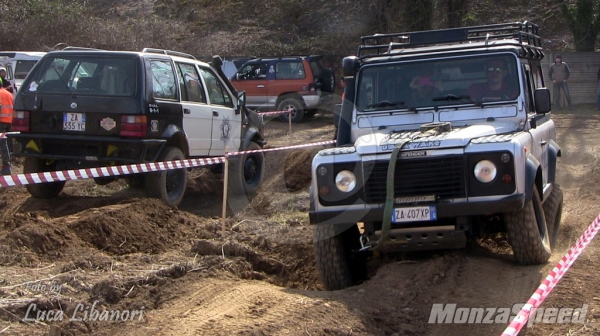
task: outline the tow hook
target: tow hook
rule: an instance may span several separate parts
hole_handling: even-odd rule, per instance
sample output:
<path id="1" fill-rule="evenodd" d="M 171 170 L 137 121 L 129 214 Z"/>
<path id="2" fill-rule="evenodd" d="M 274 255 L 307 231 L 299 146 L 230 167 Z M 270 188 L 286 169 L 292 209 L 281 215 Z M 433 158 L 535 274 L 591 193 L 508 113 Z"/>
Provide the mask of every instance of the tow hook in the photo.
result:
<path id="1" fill-rule="evenodd" d="M 369 238 L 364 234 L 362 234 L 359 238 L 359 240 L 361 247 L 359 251 L 360 252 L 370 249 L 370 246 L 367 246 L 368 242 L 369 242 Z"/>

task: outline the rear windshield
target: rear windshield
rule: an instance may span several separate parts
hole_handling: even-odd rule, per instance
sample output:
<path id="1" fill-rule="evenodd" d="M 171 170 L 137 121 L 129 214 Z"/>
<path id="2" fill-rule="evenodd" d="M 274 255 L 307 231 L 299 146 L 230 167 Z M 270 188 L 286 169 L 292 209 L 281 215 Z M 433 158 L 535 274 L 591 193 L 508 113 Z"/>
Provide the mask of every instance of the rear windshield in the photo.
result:
<path id="1" fill-rule="evenodd" d="M 37 60 L 17 60 L 16 63 L 14 74 L 15 79 L 25 79 L 27 75 L 31 70 L 33 67 L 37 62 Z"/>
<path id="2" fill-rule="evenodd" d="M 134 60 L 130 58 L 105 58 L 81 57 L 66 58 L 54 57 L 47 58 L 23 89 L 27 92 L 50 93 L 61 93 L 85 95 L 130 96 L 134 94 L 135 80 Z"/>

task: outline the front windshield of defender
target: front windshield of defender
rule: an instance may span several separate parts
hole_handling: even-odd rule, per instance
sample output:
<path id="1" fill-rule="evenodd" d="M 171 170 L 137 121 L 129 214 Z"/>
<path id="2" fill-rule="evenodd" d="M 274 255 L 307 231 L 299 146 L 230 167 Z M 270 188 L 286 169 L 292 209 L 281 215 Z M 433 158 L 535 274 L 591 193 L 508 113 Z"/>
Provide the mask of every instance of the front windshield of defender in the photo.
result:
<path id="1" fill-rule="evenodd" d="M 515 57 L 511 54 L 495 54 L 456 58 L 431 60 L 397 63 L 378 64 L 364 67 L 360 73 L 357 88 L 357 110 L 363 112 L 372 112 L 386 110 L 415 110 L 419 108 L 440 107 L 447 105 L 473 104 L 481 106 L 489 102 L 498 103 L 515 101 L 519 95 L 519 84 Z"/>

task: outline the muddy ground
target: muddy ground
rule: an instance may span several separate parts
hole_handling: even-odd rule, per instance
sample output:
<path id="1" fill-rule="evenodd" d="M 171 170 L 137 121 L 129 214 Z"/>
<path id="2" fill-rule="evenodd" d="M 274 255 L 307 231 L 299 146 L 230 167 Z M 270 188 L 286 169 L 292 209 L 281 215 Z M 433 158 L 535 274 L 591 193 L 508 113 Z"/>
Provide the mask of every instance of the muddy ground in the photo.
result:
<path id="1" fill-rule="evenodd" d="M 458 307 L 509 307 L 526 301 L 549 271 L 599 213 L 600 153 L 600 115 L 590 107 L 580 106 L 575 110 L 554 115 L 562 154 L 558 168 L 558 178 L 565 195 L 563 219 L 557 247 L 548 265 L 523 267 L 511 263 L 510 248 L 501 236 L 468 243 L 466 249 L 381 255 L 370 260 L 370 280 L 358 286 L 335 292 L 322 291 L 315 268 L 308 215 L 309 161 L 319 148 L 266 153 L 267 177 L 260 193 L 247 210 L 227 219 L 224 235 L 221 228 L 222 175 L 203 168 L 191 171 L 186 196 L 178 209 L 172 209 L 155 200 L 145 199 L 141 191 L 128 188 L 123 180 L 100 187 L 92 181 L 69 181 L 59 198 L 47 200 L 32 199 L 22 187 L 0 188 L 0 334 L 15 335 L 343 335 L 500 335 L 507 324 L 427 324 L 433 303 L 456 303 Z M 586 317 L 581 324 L 537 324 L 527 329 L 527 335 L 600 335 L 600 296 L 598 292 L 600 241 L 595 239 L 541 307 L 577 307 L 588 304 Z M 314 118 L 293 127 L 292 142 L 296 144 L 333 139 L 332 115 L 319 113 Z M 286 123 L 271 121 L 265 128 L 270 147 L 289 144 Z M 138 314 L 127 322 L 85 321 L 85 314 L 92 316 L 91 304 L 98 313 L 111 310 Z M 55 313 L 39 321 L 34 321 L 41 311 Z M 62 321 L 52 321 L 61 309 L 64 313 Z"/>

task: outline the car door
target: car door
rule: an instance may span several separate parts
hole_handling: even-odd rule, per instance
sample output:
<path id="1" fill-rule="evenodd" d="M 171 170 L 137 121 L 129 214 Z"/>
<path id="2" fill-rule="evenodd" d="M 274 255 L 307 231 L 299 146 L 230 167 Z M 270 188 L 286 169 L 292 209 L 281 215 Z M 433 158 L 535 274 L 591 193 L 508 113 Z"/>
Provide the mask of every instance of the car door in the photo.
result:
<path id="1" fill-rule="evenodd" d="M 226 86 L 214 72 L 211 68 L 200 67 L 199 69 L 207 94 L 210 107 L 212 114 L 212 141 L 209 156 L 219 156 L 224 155 L 227 146 L 229 152 L 236 151 L 240 148 L 241 125 L 241 114 L 235 114 L 235 108 L 233 96 Z"/>
<path id="2" fill-rule="evenodd" d="M 178 73 L 181 96 L 181 101 L 183 112 L 183 127 L 188 140 L 190 156 L 207 156 L 210 152 L 212 140 L 212 112 L 211 108 L 207 103 L 207 99 L 205 91 L 197 69 L 195 65 L 181 62 L 176 62 L 176 68 Z"/>
<path id="3" fill-rule="evenodd" d="M 264 107 L 267 102 L 268 74 L 269 65 L 268 62 L 260 61 L 262 62 L 254 62 L 248 63 L 240 69 L 237 74 L 237 78 L 232 79 L 232 83 L 238 91 L 246 91 L 247 101 L 247 105 L 251 107 Z"/>

